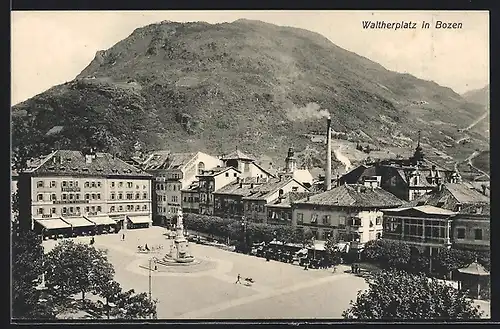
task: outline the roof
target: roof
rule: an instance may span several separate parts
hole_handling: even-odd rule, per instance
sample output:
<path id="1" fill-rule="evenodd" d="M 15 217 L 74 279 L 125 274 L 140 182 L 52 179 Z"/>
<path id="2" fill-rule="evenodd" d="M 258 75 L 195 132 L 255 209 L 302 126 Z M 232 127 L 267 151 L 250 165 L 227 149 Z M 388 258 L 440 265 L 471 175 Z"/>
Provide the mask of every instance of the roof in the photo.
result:
<path id="1" fill-rule="evenodd" d="M 271 178 L 266 181 L 265 180 L 261 183 L 246 183 L 244 180 L 239 182 L 234 182 L 223 187 L 215 192 L 213 194 L 239 195 L 245 198 L 252 199 L 264 199 L 277 190 L 283 187 L 292 181 L 294 181 L 301 185 L 303 185 L 296 181 L 292 178 L 284 179 L 275 178 Z"/>
<path id="2" fill-rule="evenodd" d="M 196 153 L 171 153 L 170 151 L 162 150 L 160 151 L 156 151 L 150 154 L 147 158 L 142 164 L 143 168 L 146 170 L 171 169 L 179 169 L 186 164 L 192 159 L 196 156 Z"/>
<path id="3" fill-rule="evenodd" d="M 461 273 L 473 275 L 482 276 L 486 276 L 490 275 L 490 272 L 486 270 L 483 266 L 476 261 L 464 268 L 457 270 Z"/>
<path id="4" fill-rule="evenodd" d="M 403 205 L 403 201 L 392 194 L 380 188 L 371 188 L 358 184 L 344 184 L 327 191 L 311 196 L 307 199 L 303 199 L 297 202 L 297 204 L 319 205 L 345 207 L 374 207 L 378 208 L 387 207 L 395 207 Z"/>
<path id="5" fill-rule="evenodd" d="M 469 214 L 486 216 L 490 216 L 490 204 L 477 204 L 475 205 L 470 205 L 461 209 L 458 214 Z"/>
<path id="6" fill-rule="evenodd" d="M 198 188 L 199 184 L 199 181 L 193 181 L 189 186 L 184 189 L 181 190 L 184 192 L 196 192 Z"/>
<path id="7" fill-rule="evenodd" d="M 222 160 L 248 160 L 253 161 L 257 160 L 253 157 L 237 149 L 236 150 L 232 152 L 227 155 L 222 156 Z"/>
<path id="8" fill-rule="evenodd" d="M 286 208 L 291 207 L 292 203 L 307 197 L 307 196 L 314 195 L 314 193 L 308 192 L 291 192 L 284 194 L 282 198 L 277 198 L 268 203 L 266 206 L 277 207 L 282 207 Z"/>
<path id="9" fill-rule="evenodd" d="M 103 176 L 136 176 L 151 177 L 151 175 L 138 168 L 133 166 L 118 158 L 108 153 L 96 152 L 90 164 L 86 162 L 86 157 L 84 153 L 80 151 L 66 150 L 58 150 L 53 152 L 39 161 L 33 162 L 33 167 L 26 171 L 38 174 L 65 175 Z"/>
<path id="10" fill-rule="evenodd" d="M 231 169 L 237 171 L 238 173 L 242 173 L 239 170 L 233 167 L 221 167 L 219 166 L 209 170 L 203 170 L 202 174 L 201 175 L 197 175 L 197 177 L 214 177 L 219 175 Z"/>
<path id="11" fill-rule="evenodd" d="M 62 126 L 55 126 L 53 127 L 48 131 L 47 132 L 45 135 L 47 136 L 59 133 L 65 128 Z"/>
<path id="12" fill-rule="evenodd" d="M 428 205 L 421 205 L 423 206 L 407 207 L 398 208 L 390 209 L 385 209 L 381 210 L 384 212 L 395 213 L 406 211 L 412 209 L 422 213 L 433 215 L 439 215 L 450 216 L 456 214 L 456 212 L 441 208 Z"/>
<path id="13" fill-rule="evenodd" d="M 268 170 L 264 168 L 264 167 L 260 165 L 255 162 L 252 162 L 254 166 L 255 165 L 258 168 L 265 173 L 270 176 L 275 177 L 276 175 L 272 173 Z"/>
<path id="14" fill-rule="evenodd" d="M 444 183 L 440 191 L 438 188 L 408 203 L 407 206 L 430 205 L 454 211 L 456 210 L 458 205 L 461 205 L 463 209 L 465 206 L 483 204 L 481 205 L 489 204 L 490 199 L 475 189 L 461 183 Z"/>

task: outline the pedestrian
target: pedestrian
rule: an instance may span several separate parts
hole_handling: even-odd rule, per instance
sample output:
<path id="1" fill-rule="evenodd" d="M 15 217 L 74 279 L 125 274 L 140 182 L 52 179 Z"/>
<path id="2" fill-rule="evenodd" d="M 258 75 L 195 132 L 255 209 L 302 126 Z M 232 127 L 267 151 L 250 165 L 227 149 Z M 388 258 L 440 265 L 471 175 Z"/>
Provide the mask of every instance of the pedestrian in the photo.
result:
<path id="1" fill-rule="evenodd" d="M 354 268 L 354 263 L 352 263 L 351 266 L 351 273 L 355 274 L 353 273 L 355 273 Z"/>
<path id="2" fill-rule="evenodd" d="M 237 279 L 235 283 L 235 284 L 240 283 L 242 282 L 240 281 L 241 277 L 240 274 L 237 275 Z"/>
<path id="3" fill-rule="evenodd" d="M 96 242 L 95 241 L 94 237 L 91 237 L 90 244 L 91 245 L 92 245 Z"/>
<path id="4" fill-rule="evenodd" d="M 147 242 L 145 245 L 145 249 L 146 251 L 150 251 L 150 249 L 148 247 Z"/>
<path id="5" fill-rule="evenodd" d="M 125 235 L 123 232 L 122 237 L 122 241 L 126 240 L 125 239 Z"/>

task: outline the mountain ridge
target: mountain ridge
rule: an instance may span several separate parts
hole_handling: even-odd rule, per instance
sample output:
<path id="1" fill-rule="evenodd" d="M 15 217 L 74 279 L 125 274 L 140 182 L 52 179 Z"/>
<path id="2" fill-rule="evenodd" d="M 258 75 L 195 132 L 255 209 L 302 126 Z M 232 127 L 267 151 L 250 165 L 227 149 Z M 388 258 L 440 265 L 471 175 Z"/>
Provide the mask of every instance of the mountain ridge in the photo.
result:
<path id="1" fill-rule="evenodd" d="M 298 150 L 323 148 L 304 136 L 312 131 L 324 131 L 326 113 L 331 113 L 334 130 L 344 133 L 351 142 L 366 142 L 379 146 L 411 147 L 416 141 L 416 130 L 422 130 L 422 142 L 434 150 L 445 151 L 454 157 L 465 157 L 473 148 L 487 148 L 488 138 L 480 131 L 470 131 L 471 142 L 469 146 L 448 148 L 450 141 L 461 138 L 458 128 L 480 116 L 484 110 L 477 104 L 469 103 L 449 88 L 405 74 L 389 71 L 379 64 L 339 47 L 320 34 L 297 28 L 283 27 L 257 21 L 239 20 L 232 23 L 209 24 L 204 22 L 179 23 L 175 22 L 160 22 L 135 29 L 128 37 L 106 50 L 98 51 L 95 57 L 74 80 L 54 87 L 13 107 L 13 147 L 30 144 L 43 148 L 66 147 L 77 148 L 82 145 L 92 144 L 106 151 L 128 155 L 134 152 L 133 145 L 139 141 L 145 149 L 166 148 L 181 152 L 198 150 L 218 154 L 233 150 L 236 145 L 254 154 L 267 155 L 279 163 L 290 145 Z M 44 136 L 56 124 L 66 127 L 59 134 Z"/>

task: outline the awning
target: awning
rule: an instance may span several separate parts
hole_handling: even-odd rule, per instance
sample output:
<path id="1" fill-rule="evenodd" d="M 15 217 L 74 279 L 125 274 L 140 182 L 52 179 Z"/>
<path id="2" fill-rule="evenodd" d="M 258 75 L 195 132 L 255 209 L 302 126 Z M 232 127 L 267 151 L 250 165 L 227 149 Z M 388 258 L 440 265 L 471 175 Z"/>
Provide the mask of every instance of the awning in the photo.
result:
<path id="1" fill-rule="evenodd" d="M 53 217 L 55 218 L 39 219 L 34 219 L 34 221 L 41 225 L 46 229 L 48 230 L 59 229 L 67 229 L 71 228 L 71 225 L 67 223 L 60 218 L 58 217 Z"/>
<path id="2" fill-rule="evenodd" d="M 144 216 L 127 216 L 128 219 L 134 224 L 140 224 L 147 223 L 151 223 L 152 221 L 150 216 L 142 215 Z"/>
<path id="3" fill-rule="evenodd" d="M 99 216 L 84 216 L 84 218 L 88 220 L 97 225 L 116 225 L 116 221 L 112 219 L 107 215 L 101 215 Z"/>
<path id="4" fill-rule="evenodd" d="M 62 219 L 73 227 L 85 227 L 94 226 L 94 223 L 82 217 L 63 217 Z"/>

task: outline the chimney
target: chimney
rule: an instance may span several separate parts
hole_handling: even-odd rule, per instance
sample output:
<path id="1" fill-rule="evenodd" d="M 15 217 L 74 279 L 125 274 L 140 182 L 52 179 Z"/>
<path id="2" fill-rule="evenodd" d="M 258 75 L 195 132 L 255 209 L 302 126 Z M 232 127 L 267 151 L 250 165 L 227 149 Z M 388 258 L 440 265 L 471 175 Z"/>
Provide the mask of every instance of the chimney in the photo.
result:
<path id="1" fill-rule="evenodd" d="M 310 195 L 307 195 L 307 201 L 310 201 Z"/>
<path id="2" fill-rule="evenodd" d="M 259 183 L 259 176 L 256 177 L 256 182 Z"/>
<path id="3" fill-rule="evenodd" d="M 239 184 L 239 188 L 242 188 L 243 183 L 241 181 Z"/>
<path id="4" fill-rule="evenodd" d="M 331 145 L 331 117 L 329 116 L 327 120 L 327 140 L 326 153 L 327 153 L 325 173 L 325 179 L 324 186 L 326 191 L 330 190 L 331 188 L 331 174 L 332 176 L 331 169 L 332 162 L 331 153 L 332 152 Z"/>
<path id="5" fill-rule="evenodd" d="M 337 174 L 336 185 L 336 187 L 340 186 L 340 176 L 341 175 Z"/>
<path id="6" fill-rule="evenodd" d="M 240 183 L 240 177 L 237 177 L 237 183 Z"/>
<path id="7" fill-rule="evenodd" d="M 486 196 L 486 192 L 487 188 L 486 184 L 482 184 L 481 186 L 482 190 L 482 194 Z"/>
<path id="8" fill-rule="evenodd" d="M 254 183 L 251 183 L 250 186 L 251 189 L 255 188 L 254 187 Z"/>

